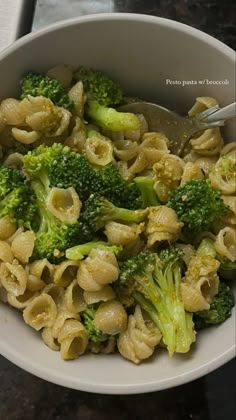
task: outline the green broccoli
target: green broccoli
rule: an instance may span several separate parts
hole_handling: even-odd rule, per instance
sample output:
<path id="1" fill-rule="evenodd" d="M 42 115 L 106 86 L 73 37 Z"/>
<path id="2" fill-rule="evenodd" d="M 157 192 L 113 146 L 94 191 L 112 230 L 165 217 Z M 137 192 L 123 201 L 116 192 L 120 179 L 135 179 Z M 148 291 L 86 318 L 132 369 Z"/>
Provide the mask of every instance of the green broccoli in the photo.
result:
<path id="1" fill-rule="evenodd" d="M 214 244 L 214 242 L 211 238 L 207 237 L 204 237 L 198 246 L 196 253 L 197 255 L 201 256 L 208 255 L 214 257 L 212 258 L 216 258 L 217 254 Z"/>
<path id="2" fill-rule="evenodd" d="M 160 205 L 160 202 L 154 189 L 154 179 L 150 176 L 141 176 L 134 178 L 134 181 L 140 191 L 142 199 L 142 205 L 144 208 L 152 206 L 156 206 Z"/>
<path id="3" fill-rule="evenodd" d="M 86 242 L 92 239 L 92 234 L 89 227 L 85 224 L 81 224 L 80 222 L 68 223 L 62 222 L 53 215 L 47 208 L 46 200 L 50 191 L 49 171 L 52 164 L 60 155 L 64 153 L 64 146 L 60 144 L 56 144 L 51 147 L 41 146 L 24 156 L 24 169 L 31 179 L 32 188 L 35 194 L 38 208 L 39 227 L 36 233 L 35 247 L 34 248 L 33 259 L 39 259 L 46 258 L 52 262 L 58 262 L 61 257 L 63 256 L 66 249 L 71 247 L 77 243 Z"/>
<path id="4" fill-rule="evenodd" d="M 110 201 L 116 206 L 134 210 L 140 208 L 142 205 L 142 200 L 140 192 L 138 187 L 134 182 L 130 182 L 124 179 L 121 175 L 119 171 L 113 164 L 109 164 L 102 169 L 100 173 L 102 179 L 101 184 L 101 189 L 100 185 L 95 192 L 99 193 L 105 197 Z"/>
<path id="5" fill-rule="evenodd" d="M 80 260 L 84 258 L 84 256 L 88 255 L 92 249 L 96 249 L 107 250 L 112 252 L 116 255 L 120 253 L 122 251 L 122 247 L 120 246 L 114 245 L 110 245 L 109 243 L 101 241 L 94 241 L 86 243 L 79 245 L 77 245 L 71 248 L 67 249 L 65 254 L 67 259 L 74 260 Z"/>
<path id="6" fill-rule="evenodd" d="M 193 318 L 195 326 L 197 330 L 202 329 L 208 327 L 212 325 L 220 324 L 230 317 L 232 313 L 232 309 L 235 304 L 235 300 L 233 292 L 227 284 L 223 282 L 220 282 L 219 287 L 218 293 L 214 298 L 208 310 L 205 310 L 194 313 Z"/>
<path id="7" fill-rule="evenodd" d="M 89 339 L 93 342 L 98 343 L 107 341 L 109 337 L 109 335 L 104 333 L 96 328 L 94 324 L 94 319 L 96 312 L 94 305 L 88 305 L 85 310 L 80 313 L 81 321 L 87 330 L 89 334 Z"/>
<path id="8" fill-rule="evenodd" d="M 10 167 L 0 166 L 0 218 L 1 218 L 7 215 L 11 218 L 12 222 L 16 223 L 21 226 L 31 229 L 34 222 L 37 207 L 34 194 L 27 179 L 26 179 L 21 171 Z"/>
<path id="9" fill-rule="evenodd" d="M 137 303 L 147 312 L 152 320 L 158 327 L 163 337 L 163 341 L 171 355 L 175 352 L 184 353 L 188 352 L 192 343 L 195 341 L 194 325 L 192 319 L 192 314 L 185 312 L 184 305 L 181 299 L 181 291 L 180 287 L 181 281 L 181 275 L 182 253 L 180 249 L 175 248 L 171 248 L 162 251 L 159 255 L 146 251 L 142 252 L 137 256 L 132 258 L 121 264 L 120 278 L 115 284 L 115 289 L 120 300 L 126 305 Z"/>
<path id="10" fill-rule="evenodd" d="M 0 166 L 0 198 L 4 197 L 10 192 L 14 189 L 20 186 L 25 184 L 25 179 L 22 172 L 20 170 L 16 169 L 6 166 Z"/>
<path id="11" fill-rule="evenodd" d="M 74 187 L 80 198 L 82 202 L 88 199 L 92 192 L 100 190 L 102 187 L 102 181 L 101 176 L 98 171 L 95 170 L 85 156 L 73 151 L 67 147 L 65 147 L 58 157 L 52 162 L 49 173 L 50 185 L 51 186 L 62 188 Z"/>
<path id="12" fill-rule="evenodd" d="M 56 105 L 64 108 L 70 110 L 68 111 L 73 111 L 74 107 L 74 104 L 69 97 L 65 92 L 63 87 L 59 81 L 55 79 L 52 79 L 42 74 L 38 74 L 33 72 L 29 72 L 22 78 L 21 83 L 21 88 L 22 90 L 21 95 L 21 99 L 27 98 L 29 95 L 34 97 L 39 96 L 43 96 L 49 99 Z"/>
<path id="13" fill-rule="evenodd" d="M 94 233 L 100 230 L 109 221 L 132 222 L 138 223 L 144 220 L 147 214 L 147 209 L 131 210 L 117 207 L 108 200 L 98 194 L 92 194 L 86 202 L 83 209 L 81 216 L 81 220 L 86 222 L 93 229 Z"/>
<path id="14" fill-rule="evenodd" d="M 209 180 L 190 180 L 183 185 L 171 191 L 169 197 L 167 204 L 167 206 L 172 208 L 176 213 L 180 221 L 184 223 L 183 233 L 189 236 L 199 232 L 202 231 L 211 229 L 213 225 L 220 217 L 225 215 L 228 208 L 221 197 L 221 192 L 213 189 Z"/>
<path id="15" fill-rule="evenodd" d="M 136 185 L 123 179 L 119 171 L 114 165 L 110 164 L 99 170 L 92 165 L 86 158 L 85 156 L 73 151 L 68 147 L 60 146 L 61 152 L 57 154 L 56 158 L 52 160 L 49 173 L 50 186 L 53 186 L 63 188 L 74 187 L 83 203 L 93 193 L 99 193 L 103 195 L 117 206 L 130 208 L 133 209 L 140 207 L 140 194 Z M 57 148 L 58 146 L 52 146 Z"/>
<path id="16" fill-rule="evenodd" d="M 85 110 L 88 116 L 99 126 L 107 130 L 116 131 L 137 130 L 140 126 L 140 122 L 136 115 L 129 113 L 119 112 L 111 107 L 120 103 L 123 97 L 123 91 L 119 85 L 104 74 L 96 70 L 86 68 L 81 66 L 74 72 L 74 79 L 77 81 L 82 81 L 87 98 L 87 106 Z"/>

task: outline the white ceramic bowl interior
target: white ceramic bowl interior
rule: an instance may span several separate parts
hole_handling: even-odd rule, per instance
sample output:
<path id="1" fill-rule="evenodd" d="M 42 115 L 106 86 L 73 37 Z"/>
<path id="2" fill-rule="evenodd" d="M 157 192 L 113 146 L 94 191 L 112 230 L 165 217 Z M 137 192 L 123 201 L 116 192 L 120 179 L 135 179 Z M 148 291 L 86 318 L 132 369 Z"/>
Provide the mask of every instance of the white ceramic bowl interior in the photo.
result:
<path id="1" fill-rule="evenodd" d="M 173 21 L 149 16 L 130 14 L 101 14 L 65 21 L 23 38 L 18 41 L 0 55 L 0 98 L 15 96 L 19 89 L 19 80 L 22 74 L 29 70 L 43 71 L 58 63 L 91 66 L 105 71 L 119 81 L 129 93 L 151 100 L 180 112 L 187 112 L 197 96 L 214 96 L 224 105 L 234 101 L 235 89 L 235 54 L 230 48 L 211 37 L 197 30 Z M 52 351 L 44 345 L 38 334 L 23 323 L 21 315 L 0 302 L 0 353 L 17 365 L 34 374 L 49 381 L 72 388 L 92 392 L 118 394 L 147 392 L 175 386 L 209 373 L 235 356 L 235 313 L 222 325 L 199 333 L 196 344 L 189 355 L 176 355 L 170 360 L 166 351 L 157 349 L 155 356 L 147 362 L 137 366 L 125 360 L 120 355 L 86 355 L 75 361 L 65 362 L 61 360 L 60 354 Z M 199 84 L 199 80 L 222 81 L 227 79 L 229 84 Z M 167 84 L 166 79 L 174 81 L 194 81 L 189 85 Z M 226 135 L 229 141 L 234 140 L 232 123 Z"/>

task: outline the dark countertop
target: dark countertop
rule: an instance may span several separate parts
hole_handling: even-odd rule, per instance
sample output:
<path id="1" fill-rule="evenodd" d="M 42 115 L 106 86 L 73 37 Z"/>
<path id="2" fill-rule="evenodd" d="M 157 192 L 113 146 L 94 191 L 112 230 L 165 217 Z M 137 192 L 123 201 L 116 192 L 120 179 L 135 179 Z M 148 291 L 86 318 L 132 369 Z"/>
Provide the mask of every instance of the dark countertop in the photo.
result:
<path id="1" fill-rule="evenodd" d="M 119 396 L 92 394 L 68 389 L 47 382 L 33 376 L 13 365 L 5 359 L 0 358 L 0 420 L 7 420 L 139 420 L 234 420 L 236 412 L 235 371 L 236 365 L 235 361 L 229 363 L 209 375 L 185 385 L 163 391 L 138 395 Z"/>
<path id="2" fill-rule="evenodd" d="M 236 415 L 236 361 L 232 361 L 210 374 L 188 384 L 168 390 L 140 395 L 126 396 L 115 396 L 92 394 L 72 390 L 54 385 L 33 376 L 0 357 L 0 420 L 119 420 L 233 420 Z M 231 47 L 236 49 L 235 14 L 236 10 L 234 0 L 176 0 L 78 0 L 38 0 L 33 28 L 36 30 L 56 20 L 89 13 L 110 12 L 129 12 L 150 14 L 176 20 L 202 30 L 219 39 Z M 69 2 L 71 7 L 64 8 Z"/>

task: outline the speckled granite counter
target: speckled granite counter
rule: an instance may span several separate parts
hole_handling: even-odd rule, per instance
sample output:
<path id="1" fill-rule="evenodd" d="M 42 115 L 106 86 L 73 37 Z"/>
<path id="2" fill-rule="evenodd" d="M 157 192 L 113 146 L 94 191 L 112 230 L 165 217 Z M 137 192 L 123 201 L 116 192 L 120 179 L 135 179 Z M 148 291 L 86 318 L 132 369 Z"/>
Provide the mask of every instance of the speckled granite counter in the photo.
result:
<path id="1" fill-rule="evenodd" d="M 125 396 L 111 396 L 83 393 L 57 386 L 37 378 L 23 371 L 0 356 L 0 420 L 119 420 L 230 420 L 234 420 L 236 413 L 236 362 L 232 361 L 214 372 L 194 382 L 169 390 L 141 395 Z M 233 48 L 236 49 L 235 12 L 234 0 L 180 0 L 73 0 L 38 0 L 33 27 L 34 31 L 58 20 L 90 13 L 111 12 L 131 12 L 155 15 L 177 20 L 202 30 L 214 36 Z"/>

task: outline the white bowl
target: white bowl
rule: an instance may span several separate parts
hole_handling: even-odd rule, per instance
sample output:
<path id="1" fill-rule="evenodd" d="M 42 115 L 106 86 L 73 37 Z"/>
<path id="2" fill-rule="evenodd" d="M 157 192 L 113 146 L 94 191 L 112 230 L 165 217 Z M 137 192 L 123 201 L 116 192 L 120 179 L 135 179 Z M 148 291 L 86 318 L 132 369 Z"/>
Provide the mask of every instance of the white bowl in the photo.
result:
<path id="1" fill-rule="evenodd" d="M 65 63 L 75 65 L 81 64 L 104 70 L 122 83 L 130 94 L 138 95 L 157 102 L 180 112 L 186 112 L 191 106 L 198 95 L 215 96 L 222 105 L 233 102 L 235 89 L 235 58 L 233 50 L 211 37 L 197 30 L 173 21 L 149 16 L 130 14 L 99 14 L 65 21 L 23 38 L 18 41 L 0 55 L 0 98 L 16 95 L 19 88 L 19 80 L 22 74 L 28 70 L 45 70 L 58 63 Z M 119 394 L 140 393 L 173 387 L 195 379 L 210 372 L 233 358 L 235 354 L 235 313 L 222 325 L 199 333 L 196 344 L 189 355 L 177 355 L 170 359 L 166 351 L 157 349 L 155 356 L 146 363 L 136 366 L 117 355 L 86 355 L 75 361 L 65 362 L 61 360 L 60 354 L 52 351 L 44 345 L 38 334 L 25 325 L 20 314 L 0 302 L 0 353 L 14 363 L 33 374 L 52 382 L 75 389 L 100 393 Z M 218 82 L 228 80 L 228 84 L 200 84 L 205 79 Z M 167 84 L 165 79 L 182 82 L 180 84 Z M 232 140 L 232 124 L 226 135 Z M 183 86 L 182 81 L 192 81 L 194 83 Z"/>

